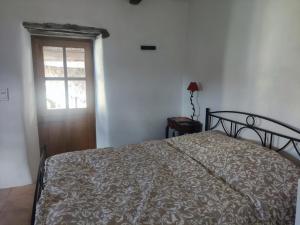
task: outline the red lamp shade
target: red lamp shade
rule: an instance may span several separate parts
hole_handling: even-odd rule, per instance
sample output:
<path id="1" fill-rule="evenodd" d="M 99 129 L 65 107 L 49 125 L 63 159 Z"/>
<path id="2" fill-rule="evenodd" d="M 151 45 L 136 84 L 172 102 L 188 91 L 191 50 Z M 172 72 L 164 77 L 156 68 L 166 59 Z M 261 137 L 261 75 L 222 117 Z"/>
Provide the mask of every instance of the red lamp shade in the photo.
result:
<path id="1" fill-rule="evenodd" d="M 199 88 L 197 83 L 195 82 L 191 82 L 188 87 L 187 90 L 191 91 L 192 92 L 199 91 Z"/>

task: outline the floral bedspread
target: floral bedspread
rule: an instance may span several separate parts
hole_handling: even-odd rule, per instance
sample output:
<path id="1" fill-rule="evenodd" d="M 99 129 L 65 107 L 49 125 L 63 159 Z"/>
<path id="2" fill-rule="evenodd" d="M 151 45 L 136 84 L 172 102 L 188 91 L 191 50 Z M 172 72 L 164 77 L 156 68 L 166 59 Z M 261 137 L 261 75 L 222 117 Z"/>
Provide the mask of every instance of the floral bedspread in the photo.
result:
<path id="1" fill-rule="evenodd" d="M 293 164 L 276 153 L 272 151 L 247 142 L 230 138 L 217 132 L 205 132 L 197 134 L 183 136 L 160 141 L 152 141 L 136 145 L 130 145 L 115 149 L 111 148 L 106 149 L 90 150 L 60 154 L 47 159 L 45 168 L 44 189 L 37 206 L 36 225 L 125 225 L 133 224 L 144 225 L 193 225 L 197 224 L 210 225 L 218 224 L 227 225 L 271 225 L 275 224 L 290 225 L 294 223 L 297 182 L 300 177 L 300 170 Z"/>

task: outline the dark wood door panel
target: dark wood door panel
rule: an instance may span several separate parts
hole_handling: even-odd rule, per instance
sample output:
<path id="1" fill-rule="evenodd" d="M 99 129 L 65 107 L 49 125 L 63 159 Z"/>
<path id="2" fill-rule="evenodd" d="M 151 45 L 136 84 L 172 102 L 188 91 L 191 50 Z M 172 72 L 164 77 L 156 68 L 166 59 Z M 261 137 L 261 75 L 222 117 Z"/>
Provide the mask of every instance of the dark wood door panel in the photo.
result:
<path id="1" fill-rule="evenodd" d="M 47 146 L 50 155 L 53 155 L 66 152 L 95 148 L 95 140 L 90 132 L 91 128 L 89 127 L 89 123 L 84 119 L 79 119 L 75 121 L 68 119 L 64 120 L 66 121 L 61 121 L 40 123 L 39 128 L 40 142 Z"/>
<path id="2" fill-rule="evenodd" d="M 37 107 L 39 127 L 40 145 L 46 145 L 49 155 L 53 155 L 65 152 L 88 149 L 96 147 L 95 118 L 94 91 L 92 53 L 92 42 L 88 40 L 58 39 L 39 37 L 34 37 L 32 41 L 35 76 L 35 81 L 37 101 Z"/>

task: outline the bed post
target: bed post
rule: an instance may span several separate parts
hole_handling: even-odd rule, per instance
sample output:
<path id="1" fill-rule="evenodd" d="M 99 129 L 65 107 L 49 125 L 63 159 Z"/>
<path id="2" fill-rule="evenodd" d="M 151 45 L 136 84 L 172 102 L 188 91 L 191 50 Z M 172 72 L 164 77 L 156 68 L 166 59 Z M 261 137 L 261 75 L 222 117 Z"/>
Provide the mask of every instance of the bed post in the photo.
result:
<path id="1" fill-rule="evenodd" d="M 35 192 L 33 202 L 31 220 L 31 225 L 34 225 L 35 223 L 35 219 L 36 209 L 37 203 L 40 197 L 42 189 L 43 189 L 43 179 L 44 173 L 45 161 L 47 157 L 47 150 L 46 146 L 43 146 L 41 149 L 40 156 L 41 154 L 40 161 L 38 170 L 38 174 L 37 176 Z"/>
<path id="2" fill-rule="evenodd" d="M 205 127 L 205 131 L 208 131 L 210 128 L 210 108 L 206 108 L 206 112 Z"/>

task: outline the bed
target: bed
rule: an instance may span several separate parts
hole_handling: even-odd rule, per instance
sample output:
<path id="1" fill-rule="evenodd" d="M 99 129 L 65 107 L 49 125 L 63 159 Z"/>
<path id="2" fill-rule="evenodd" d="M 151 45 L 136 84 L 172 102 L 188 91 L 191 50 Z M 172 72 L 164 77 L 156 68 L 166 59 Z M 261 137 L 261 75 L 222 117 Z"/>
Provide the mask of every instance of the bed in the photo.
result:
<path id="1" fill-rule="evenodd" d="M 258 127 L 255 122 L 259 119 L 265 119 L 291 130 L 299 135 L 298 130 L 280 122 L 253 114 L 229 111 L 210 112 L 207 108 L 205 132 L 177 137 L 159 141 L 151 141 L 140 144 L 123 146 L 119 148 L 96 149 L 56 155 L 41 161 L 34 206 L 32 223 L 38 225 L 96 225 L 100 224 L 115 225 L 139 224 L 148 225 L 166 224 L 191 225 L 197 224 L 248 225 L 273 225 L 277 224 L 288 225 L 294 224 L 297 189 L 297 184 L 300 177 L 300 169 L 294 163 L 280 155 L 277 151 L 282 151 L 291 145 L 297 154 L 299 140 L 293 136 L 289 136 Z M 251 130 L 257 135 L 261 145 L 248 141 L 238 139 L 241 132 L 246 129 Z M 229 119 L 220 115 L 224 113 L 246 115 L 245 121 Z M 286 139 L 288 143 L 279 148 L 274 148 L 274 140 L 278 137 Z M 214 129 L 222 128 L 223 132 Z"/>

